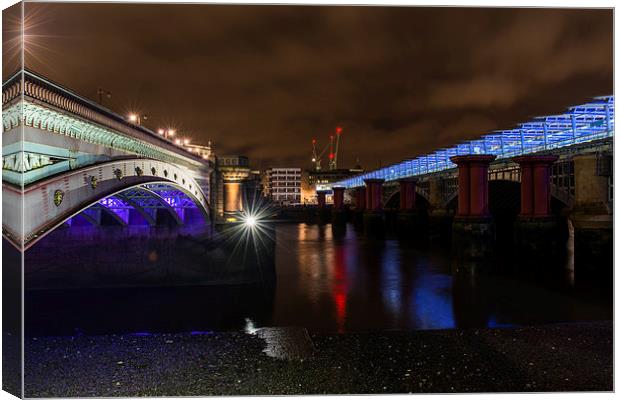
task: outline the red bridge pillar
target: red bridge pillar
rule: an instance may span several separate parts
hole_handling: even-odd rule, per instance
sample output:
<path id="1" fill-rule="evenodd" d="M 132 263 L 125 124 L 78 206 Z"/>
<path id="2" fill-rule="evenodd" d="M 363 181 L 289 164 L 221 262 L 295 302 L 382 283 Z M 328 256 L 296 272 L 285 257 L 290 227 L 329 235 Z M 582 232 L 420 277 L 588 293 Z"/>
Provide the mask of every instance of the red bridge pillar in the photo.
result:
<path id="1" fill-rule="evenodd" d="M 514 161 L 521 165 L 521 211 L 520 216 L 529 217 L 535 216 L 542 217 L 550 216 L 550 200 L 551 196 L 550 173 L 551 165 L 559 158 L 556 156 L 536 156 L 533 155 L 514 158 Z"/>
<path id="2" fill-rule="evenodd" d="M 366 186 L 356 188 L 355 196 L 356 202 L 355 200 L 356 211 L 364 211 L 366 207 Z"/>
<path id="3" fill-rule="evenodd" d="M 384 179 L 365 179 L 364 181 L 366 185 L 366 209 L 363 216 L 363 221 L 365 233 L 370 236 L 384 236 L 385 230 L 383 208 L 383 186 Z"/>
<path id="4" fill-rule="evenodd" d="M 359 229 L 363 227 L 363 214 L 366 208 L 366 186 L 362 186 L 355 189 L 355 194 L 354 192 L 355 200 L 355 207 L 353 215 L 353 221 L 356 227 Z"/>
<path id="5" fill-rule="evenodd" d="M 559 157 L 548 155 L 541 156 L 528 155 L 512 159 L 519 164 L 521 169 L 521 208 L 519 217 L 515 224 L 515 243 L 521 255 L 530 256 L 534 253 L 540 258 L 544 256 L 555 257 L 561 249 L 563 242 L 563 236 L 560 230 L 559 220 L 551 215 L 550 205 L 551 195 L 551 189 L 550 174 L 551 166 Z"/>
<path id="6" fill-rule="evenodd" d="M 365 179 L 364 181 L 366 185 L 366 206 L 368 211 L 383 211 L 383 186 L 384 179 Z"/>
<path id="7" fill-rule="evenodd" d="M 400 188 L 400 211 L 411 211 L 415 209 L 416 197 L 416 186 L 417 180 L 410 178 L 399 180 Z"/>
<path id="8" fill-rule="evenodd" d="M 343 208 L 344 204 L 344 194 L 345 188 L 343 187 L 334 187 L 332 188 L 333 192 L 333 200 L 334 204 L 333 206 L 335 210 L 339 210 Z"/>
<path id="9" fill-rule="evenodd" d="M 319 209 L 321 209 L 325 208 L 326 202 L 326 194 L 327 192 L 323 190 L 317 190 L 316 192 L 317 198 L 317 202 Z"/>
<path id="10" fill-rule="evenodd" d="M 497 157 L 493 155 L 466 155 L 452 157 L 451 160 L 458 165 L 458 209 L 457 216 L 462 217 L 486 217 L 489 215 L 488 202 L 488 170 L 489 164 Z"/>
<path id="11" fill-rule="evenodd" d="M 421 223 L 422 221 L 416 209 L 416 188 L 417 180 L 413 178 L 407 178 L 399 180 L 400 190 L 400 209 L 397 218 L 397 231 L 399 236 L 404 237 L 421 237 L 425 230 Z"/>
<path id="12" fill-rule="evenodd" d="M 467 272 L 474 273 L 488 264 L 494 251 L 495 237 L 494 225 L 489 213 L 488 184 L 488 165 L 497 157 L 493 155 L 465 155 L 452 157 L 451 160 L 458 165 L 458 211 L 452 226 L 453 244 L 457 259 L 457 270 L 463 270 Z"/>
<path id="13" fill-rule="evenodd" d="M 341 229 L 346 226 L 347 216 L 346 210 L 344 208 L 344 197 L 345 187 L 333 187 L 333 198 L 334 204 L 332 210 L 332 228 L 335 229 L 333 233 L 336 234 L 341 234 L 346 233 Z"/>

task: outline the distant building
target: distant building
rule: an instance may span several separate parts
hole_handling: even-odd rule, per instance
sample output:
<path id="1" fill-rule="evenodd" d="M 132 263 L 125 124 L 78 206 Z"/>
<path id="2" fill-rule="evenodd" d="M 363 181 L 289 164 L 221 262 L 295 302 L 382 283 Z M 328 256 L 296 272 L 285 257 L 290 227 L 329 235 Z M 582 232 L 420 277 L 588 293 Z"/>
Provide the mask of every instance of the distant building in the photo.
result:
<path id="1" fill-rule="evenodd" d="M 284 205 L 301 204 L 301 182 L 302 172 L 301 168 L 269 168 L 266 172 L 266 185 L 265 192 L 268 198 L 277 203 Z"/>
<path id="2" fill-rule="evenodd" d="M 354 168 L 350 169 L 318 170 L 310 170 L 308 173 L 308 190 L 305 197 L 308 199 L 307 203 L 316 203 L 316 190 L 328 190 L 326 197 L 326 203 L 333 203 L 331 188 L 331 184 L 360 174 L 364 172 L 364 171 L 359 165 Z"/>
<path id="3" fill-rule="evenodd" d="M 251 170 L 248 178 L 246 182 L 248 196 L 252 197 L 248 199 L 254 201 L 258 200 L 259 198 L 263 197 L 263 190 L 264 192 L 262 177 L 260 171 L 256 170 Z"/>
<path id="4" fill-rule="evenodd" d="M 301 176 L 301 204 L 311 204 L 316 203 L 316 192 L 310 184 L 309 179 L 309 171 L 303 169 Z"/>
<path id="5" fill-rule="evenodd" d="M 340 181 L 359 174 L 363 172 L 363 169 L 357 167 L 353 169 L 339 169 L 329 170 L 309 171 L 309 184 L 319 190 L 326 188 L 328 183 L 329 184 Z"/>

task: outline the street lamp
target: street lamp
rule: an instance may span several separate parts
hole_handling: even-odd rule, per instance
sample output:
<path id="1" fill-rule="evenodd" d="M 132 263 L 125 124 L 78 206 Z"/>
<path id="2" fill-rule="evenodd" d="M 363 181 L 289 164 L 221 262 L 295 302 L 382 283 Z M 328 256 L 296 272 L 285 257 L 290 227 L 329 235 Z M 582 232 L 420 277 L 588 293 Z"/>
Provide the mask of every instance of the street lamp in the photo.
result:
<path id="1" fill-rule="evenodd" d="M 158 133 L 159 135 L 163 135 L 166 139 L 175 135 L 176 131 L 173 129 L 158 129 Z"/>
<path id="2" fill-rule="evenodd" d="M 146 120 L 148 118 L 147 115 L 141 115 L 133 113 L 132 113 L 128 115 L 128 120 L 133 123 L 137 125 L 141 125 L 141 121 L 142 119 Z"/>
<path id="3" fill-rule="evenodd" d="M 110 99 L 112 94 L 111 91 L 101 88 L 103 87 L 98 87 L 97 91 L 98 97 L 98 103 L 101 105 L 103 105 L 103 95 L 107 96 L 105 97 L 109 99 Z"/>

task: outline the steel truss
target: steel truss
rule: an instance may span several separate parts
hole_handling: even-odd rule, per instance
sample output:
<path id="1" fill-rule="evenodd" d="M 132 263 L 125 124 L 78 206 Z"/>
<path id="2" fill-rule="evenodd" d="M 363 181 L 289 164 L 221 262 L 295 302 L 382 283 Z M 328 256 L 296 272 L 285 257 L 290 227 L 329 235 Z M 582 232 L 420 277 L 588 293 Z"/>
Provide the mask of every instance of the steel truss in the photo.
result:
<path id="1" fill-rule="evenodd" d="M 614 96 L 595 97 L 591 102 L 571 107 L 562 114 L 538 117 L 519 125 L 513 129 L 494 131 L 478 139 L 464 142 L 450 148 L 440 149 L 433 153 L 410 159 L 392 165 L 331 184 L 330 186 L 340 186 L 348 188 L 363 186 L 365 179 L 376 178 L 390 181 L 447 170 L 457 166 L 449 160 L 452 156 L 475 154 L 489 154 L 496 155 L 498 159 L 506 159 L 521 155 L 543 152 L 606 138 L 613 137 L 614 127 Z"/>

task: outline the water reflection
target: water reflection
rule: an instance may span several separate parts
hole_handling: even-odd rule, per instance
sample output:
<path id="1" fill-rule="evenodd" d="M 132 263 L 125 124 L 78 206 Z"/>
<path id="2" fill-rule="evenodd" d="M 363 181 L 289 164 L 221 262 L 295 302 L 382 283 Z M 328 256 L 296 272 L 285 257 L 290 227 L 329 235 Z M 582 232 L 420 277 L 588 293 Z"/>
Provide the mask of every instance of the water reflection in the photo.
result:
<path id="1" fill-rule="evenodd" d="M 554 282 L 543 281 L 543 277 L 522 277 L 518 275 L 455 275 L 451 273 L 449 251 L 422 247 L 416 248 L 416 243 L 393 240 L 367 240 L 350 227 L 341 238 L 334 237 L 329 225 L 320 226 L 300 224 L 296 226 L 283 225 L 278 228 L 279 238 L 285 240 L 276 257 L 278 278 L 272 324 L 303 326 L 315 331 L 332 332 L 400 329 L 434 329 L 524 325 L 523 324 L 605 319 L 611 319 L 611 299 L 581 294 L 560 283 L 566 275 L 557 276 Z"/>
<path id="2" fill-rule="evenodd" d="M 341 236 L 335 236 L 330 225 L 283 224 L 277 226 L 276 266 L 277 282 L 275 287 L 229 286 L 83 290 L 44 292 L 27 292 L 26 297 L 26 335 L 128 332 L 206 332 L 226 329 L 254 329 L 266 326 L 303 326 L 314 332 L 351 332 L 372 330 L 469 328 L 612 319 L 612 294 L 595 289 L 588 293 L 578 286 L 566 285 L 565 275 L 546 280 L 550 274 L 522 276 L 512 273 L 473 276 L 452 274 L 449 250 L 430 248 L 417 242 L 390 240 L 368 240 L 350 226 Z M 501 263 L 506 264 L 511 261 L 507 257 Z M 542 271 L 545 265 L 535 266 Z"/>

